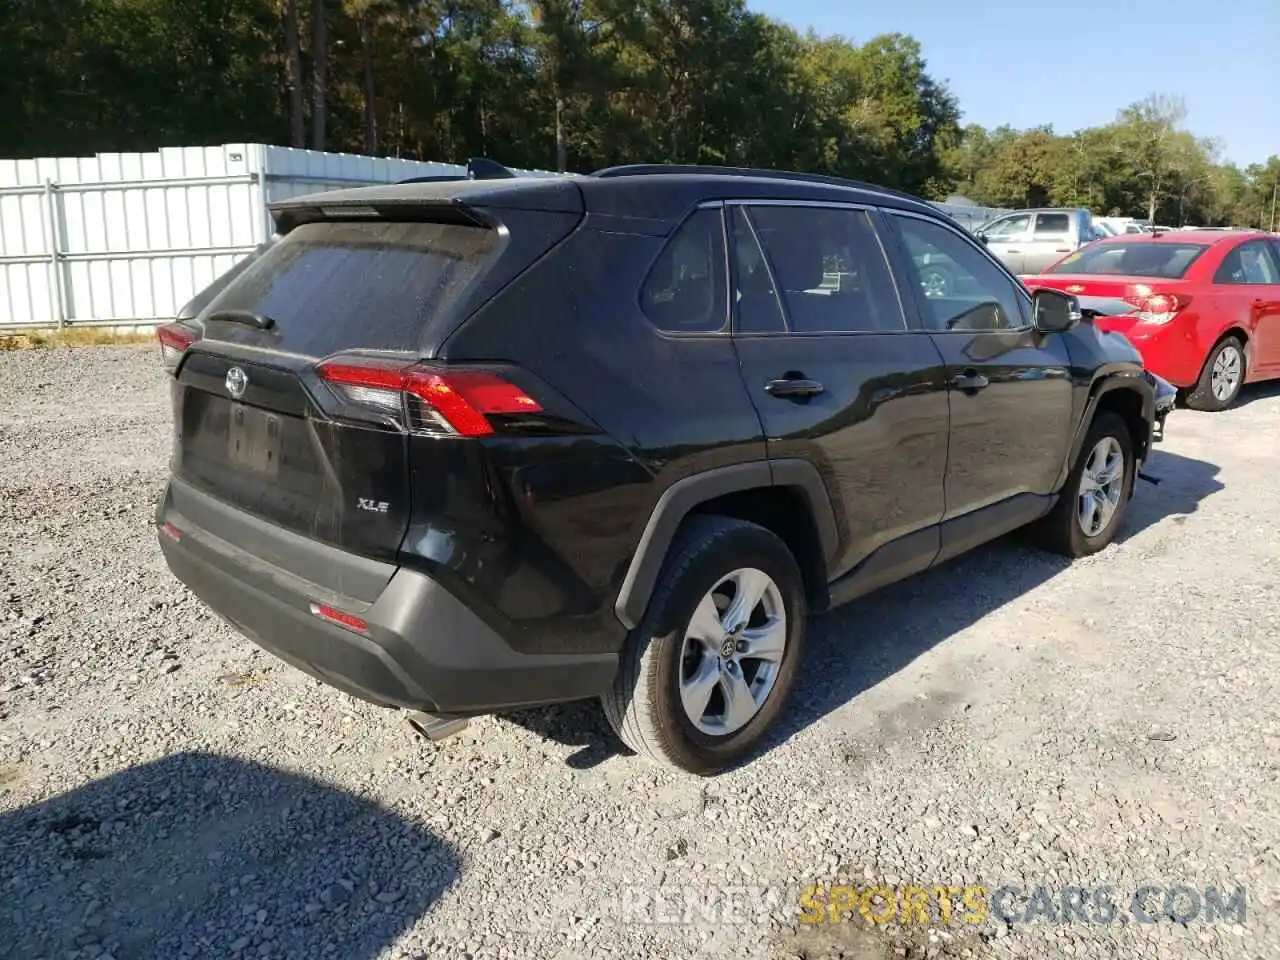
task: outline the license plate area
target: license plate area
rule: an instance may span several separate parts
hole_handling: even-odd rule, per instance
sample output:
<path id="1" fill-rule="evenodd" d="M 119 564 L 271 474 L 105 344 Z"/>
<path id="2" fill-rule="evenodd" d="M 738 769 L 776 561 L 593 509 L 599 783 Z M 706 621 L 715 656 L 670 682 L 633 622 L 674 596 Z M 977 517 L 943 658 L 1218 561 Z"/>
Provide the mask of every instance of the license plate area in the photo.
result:
<path id="1" fill-rule="evenodd" d="M 265 476 L 277 476 L 279 469 L 281 423 L 278 415 L 242 404 L 233 403 L 231 408 L 228 435 L 228 459 L 233 463 Z"/>

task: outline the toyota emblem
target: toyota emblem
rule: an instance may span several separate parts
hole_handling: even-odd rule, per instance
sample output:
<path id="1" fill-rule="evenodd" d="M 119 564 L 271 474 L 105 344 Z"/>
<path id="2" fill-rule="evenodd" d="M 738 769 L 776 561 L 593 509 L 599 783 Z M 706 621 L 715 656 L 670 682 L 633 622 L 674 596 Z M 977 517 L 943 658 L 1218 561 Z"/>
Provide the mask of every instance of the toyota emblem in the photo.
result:
<path id="1" fill-rule="evenodd" d="M 243 369 L 237 366 L 233 366 L 228 370 L 225 380 L 225 386 L 231 396 L 238 399 L 243 396 L 248 385 L 248 378 Z"/>

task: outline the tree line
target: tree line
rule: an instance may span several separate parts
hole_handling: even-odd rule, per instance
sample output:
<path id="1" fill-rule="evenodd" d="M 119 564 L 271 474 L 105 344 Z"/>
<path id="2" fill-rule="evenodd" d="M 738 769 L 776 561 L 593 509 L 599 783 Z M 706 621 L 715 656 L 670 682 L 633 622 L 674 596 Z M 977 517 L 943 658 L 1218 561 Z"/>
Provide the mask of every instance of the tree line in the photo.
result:
<path id="1" fill-rule="evenodd" d="M 991 131 L 973 126 L 965 127 L 959 144 L 944 159 L 956 190 L 991 206 L 1083 206 L 1103 215 L 1139 216 L 1165 225 L 1249 226 L 1280 230 L 1280 210 L 1276 206 L 1280 171 L 1280 155 L 1244 169 L 1219 160 L 1220 146 L 1211 139 L 1198 138 L 1181 127 L 1186 108 L 1178 98 L 1154 95 L 1120 110 L 1114 123 L 1059 136 L 1049 126 L 1020 132 L 1004 126 Z"/>
<path id="2" fill-rule="evenodd" d="M 960 126 L 960 105 L 947 86 L 930 75 L 919 43 L 906 34 L 882 35 L 858 45 L 842 37 L 802 33 L 749 9 L 742 0 L 7 0 L 0 11 L 0 55 L 11 68 L 0 76 L 0 156 L 41 156 L 155 149 L 159 146 L 248 141 L 456 162 L 484 155 L 518 167 L 583 171 L 623 162 L 684 162 L 789 168 L 865 179 L 939 200 L 957 191 L 988 206 L 1083 204 L 1102 214 L 1143 215 L 1161 222 L 1266 225 L 1280 171 L 1280 156 L 1243 170 L 1219 161 L 1217 145 L 1187 133 L 1178 101 L 1158 96 L 1122 109 L 1113 124 L 1062 136 L 1048 127 L 1025 131 Z"/>

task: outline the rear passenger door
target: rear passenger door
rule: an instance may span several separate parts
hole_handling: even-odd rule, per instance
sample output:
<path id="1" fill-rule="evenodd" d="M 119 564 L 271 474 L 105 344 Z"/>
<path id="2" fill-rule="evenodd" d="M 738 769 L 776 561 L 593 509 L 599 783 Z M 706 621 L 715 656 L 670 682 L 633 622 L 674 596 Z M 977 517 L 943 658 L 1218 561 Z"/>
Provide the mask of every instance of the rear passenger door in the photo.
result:
<path id="1" fill-rule="evenodd" d="M 831 576 L 841 575 L 884 548 L 867 570 L 891 579 L 928 567 L 938 551 L 947 447 L 948 410 L 941 358 L 928 336 L 910 332 L 877 228 L 878 214 L 856 206 L 752 202 L 728 204 L 733 335 L 746 385 L 761 419 L 771 459 L 798 457 L 815 463 L 827 482 L 842 531 L 841 552 Z"/>
<path id="2" fill-rule="evenodd" d="M 1037 275 L 1074 250 L 1083 239 L 1076 236 L 1069 212 L 1056 211 L 1052 212 L 1038 212 L 1035 216 L 1031 239 L 1025 246 L 1022 269 L 1014 272 L 1024 275 Z"/>

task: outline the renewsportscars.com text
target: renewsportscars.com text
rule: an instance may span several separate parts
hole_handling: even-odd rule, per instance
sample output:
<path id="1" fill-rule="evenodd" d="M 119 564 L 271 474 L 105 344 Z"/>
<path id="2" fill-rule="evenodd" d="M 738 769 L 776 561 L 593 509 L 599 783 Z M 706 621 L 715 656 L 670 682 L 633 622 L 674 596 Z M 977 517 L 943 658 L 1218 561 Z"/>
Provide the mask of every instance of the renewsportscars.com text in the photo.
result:
<path id="1" fill-rule="evenodd" d="M 840 923 L 943 925 L 977 925 L 992 922 L 1011 925 L 1068 924 L 1245 923 L 1248 899 L 1244 888 L 1195 887 L 1179 883 L 1122 888 L 1117 886 L 977 885 L 812 885 L 791 887 L 670 885 L 655 887 L 628 886 L 618 896 L 618 919 L 625 924 L 658 925 L 737 925 L 761 923 L 773 919 L 811 924 Z"/>

